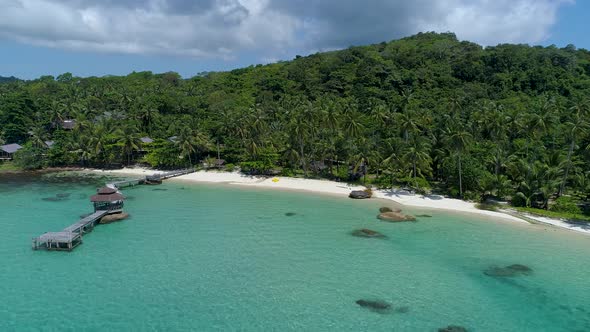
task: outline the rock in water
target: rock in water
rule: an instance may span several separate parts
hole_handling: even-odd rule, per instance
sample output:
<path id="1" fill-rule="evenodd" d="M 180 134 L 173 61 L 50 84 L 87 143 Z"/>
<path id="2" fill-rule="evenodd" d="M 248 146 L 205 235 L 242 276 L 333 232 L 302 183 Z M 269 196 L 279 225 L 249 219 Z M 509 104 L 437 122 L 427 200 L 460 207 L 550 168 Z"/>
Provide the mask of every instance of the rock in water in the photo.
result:
<path id="1" fill-rule="evenodd" d="M 467 329 L 461 326 L 454 325 L 450 325 L 448 326 L 443 328 L 439 328 L 438 331 L 441 332 L 467 332 Z"/>
<path id="2" fill-rule="evenodd" d="M 395 309 L 395 312 L 398 313 L 408 313 L 410 309 L 408 306 L 401 306 L 403 307 L 399 307 Z"/>
<path id="3" fill-rule="evenodd" d="M 127 213 L 121 212 L 123 213 L 118 213 L 104 216 L 100 221 L 99 223 L 102 224 L 106 224 L 125 219 L 129 217 L 129 214 Z"/>
<path id="4" fill-rule="evenodd" d="M 416 221 L 415 220 L 417 219 L 414 217 L 409 215 L 405 215 L 401 213 L 397 212 L 386 212 L 379 214 L 377 217 L 378 219 L 393 222 Z"/>
<path id="5" fill-rule="evenodd" d="M 356 237 L 375 238 L 386 238 L 386 236 L 378 232 L 368 229 L 359 229 L 361 230 L 356 230 L 352 232 L 352 235 Z"/>
<path id="6" fill-rule="evenodd" d="M 527 275 L 532 273 L 532 269 L 529 267 L 524 265 L 518 264 L 514 264 L 506 267 L 506 268 L 511 270 L 522 274 Z"/>
<path id="7" fill-rule="evenodd" d="M 394 209 L 387 207 L 382 207 L 379 209 L 380 213 L 393 212 L 400 213 L 402 210 L 398 208 L 394 208 Z"/>
<path id="8" fill-rule="evenodd" d="M 391 309 L 391 305 L 389 303 L 382 301 L 365 300 L 361 299 L 362 300 L 357 300 L 356 303 L 360 306 L 376 312 L 383 313 L 387 312 Z"/>
<path id="9" fill-rule="evenodd" d="M 371 198 L 371 194 L 369 192 L 357 190 L 358 191 L 352 191 L 349 195 L 350 198 L 357 199 L 366 199 Z"/>
<path id="10" fill-rule="evenodd" d="M 287 212 L 286 214 L 285 212 L 285 216 L 291 217 L 289 216 L 294 216 L 297 214 L 294 212 Z"/>
<path id="11" fill-rule="evenodd" d="M 482 272 L 486 275 L 494 277 L 511 277 L 524 276 L 532 274 L 533 270 L 529 267 L 524 265 L 518 264 L 514 264 L 504 267 L 492 266 Z"/>

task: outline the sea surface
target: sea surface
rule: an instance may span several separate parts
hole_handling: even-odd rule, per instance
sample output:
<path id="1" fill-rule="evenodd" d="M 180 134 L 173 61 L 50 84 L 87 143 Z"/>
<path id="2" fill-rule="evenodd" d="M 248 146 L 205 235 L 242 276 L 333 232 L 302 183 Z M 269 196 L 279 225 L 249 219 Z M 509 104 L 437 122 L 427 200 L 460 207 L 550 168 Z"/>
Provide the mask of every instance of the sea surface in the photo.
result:
<path id="1" fill-rule="evenodd" d="M 377 200 L 359 201 L 307 193 L 264 190 L 225 185 L 206 185 L 169 181 L 159 186 L 140 186 L 123 190 L 130 219 L 96 227 L 73 252 L 32 251 L 31 238 L 47 231 L 59 231 L 93 210 L 88 198 L 107 178 L 57 175 L 30 176 L 0 175 L 0 331 L 433 331 L 451 325 L 463 326 L 470 331 L 590 331 L 590 237 L 543 226 L 530 226 L 437 211 L 406 209 L 407 213 L 432 215 L 411 223 L 387 223 L 376 220 L 379 206 L 394 204 Z M 366 227 L 386 235 L 385 239 L 353 237 L 350 232 Z M 381 311 L 357 304 L 357 300 L 374 301 L 392 306 Z M 525 265 L 530 271 L 503 269 L 511 264 Z"/>

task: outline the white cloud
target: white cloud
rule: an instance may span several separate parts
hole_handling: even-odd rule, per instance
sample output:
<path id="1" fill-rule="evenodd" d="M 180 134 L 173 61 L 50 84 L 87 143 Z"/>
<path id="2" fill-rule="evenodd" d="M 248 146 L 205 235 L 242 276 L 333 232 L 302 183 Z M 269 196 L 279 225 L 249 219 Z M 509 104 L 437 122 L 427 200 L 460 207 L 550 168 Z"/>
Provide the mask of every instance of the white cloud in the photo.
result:
<path id="1" fill-rule="evenodd" d="M 245 51 L 258 53 L 262 59 L 280 57 L 288 48 L 303 53 L 312 50 L 332 49 L 350 45 L 385 41 L 421 31 L 431 30 L 456 32 L 459 38 L 471 40 L 487 45 L 505 42 L 539 43 L 549 37 L 551 27 L 555 24 L 558 8 L 570 0 L 450 0 L 446 1 L 428 0 L 403 1 L 386 0 L 204 0 L 8 0 L 0 0 L 0 36 L 30 44 L 69 49 L 121 53 L 186 55 L 187 56 L 232 58 Z"/>

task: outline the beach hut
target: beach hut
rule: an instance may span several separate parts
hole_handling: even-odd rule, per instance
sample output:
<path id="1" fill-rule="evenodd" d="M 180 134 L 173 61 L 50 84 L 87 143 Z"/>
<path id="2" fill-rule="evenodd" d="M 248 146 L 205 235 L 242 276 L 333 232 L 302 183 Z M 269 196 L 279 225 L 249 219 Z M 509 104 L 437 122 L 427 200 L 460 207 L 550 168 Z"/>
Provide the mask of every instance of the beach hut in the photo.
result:
<path id="1" fill-rule="evenodd" d="M 154 140 L 149 137 L 143 137 L 139 139 L 141 140 L 140 141 L 145 144 L 148 144 L 154 142 L 152 141 Z"/>
<path id="2" fill-rule="evenodd" d="M 123 208 L 124 202 L 124 196 L 120 193 L 114 188 L 104 187 L 97 190 L 97 194 L 90 197 L 90 201 L 94 204 L 94 208 L 95 212 L 100 211 L 109 211 L 109 213 L 121 213 Z"/>
<path id="3" fill-rule="evenodd" d="M 8 145 L 4 145 L 0 146 L 0 160 L 12 160 L 13 158 L 14 153 L 21 149 L 23 147 L 18 144 L 6 144 Z"/>
<path id="4" fill-rule="evenodd" d="M 56 142 L 52 141 L 44 141 L 45 144 L 47 148 L 51 148 L 54 144 Z"/>

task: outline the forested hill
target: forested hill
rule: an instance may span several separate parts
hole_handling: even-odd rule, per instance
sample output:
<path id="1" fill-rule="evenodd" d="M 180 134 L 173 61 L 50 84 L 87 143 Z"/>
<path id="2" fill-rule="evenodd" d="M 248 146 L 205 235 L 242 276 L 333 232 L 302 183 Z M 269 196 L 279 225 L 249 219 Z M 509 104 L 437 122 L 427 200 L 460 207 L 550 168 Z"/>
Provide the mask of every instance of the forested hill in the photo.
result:
<path id="1" fill-rule="evenodd" d="M 590 52 L 570 46 L 564 48 L 505 45 L 484 48 L 474 43 L 458 41 L 453 34 L 424 33 L 396 41 L 297 58 L 291 61 L 218 73 L 208 73 L 185 80 L 175 73 L 155 74 L 148 72 L 133 73 L 125 77 L 77 78 L 68 74 L 0 85 L 2 137 L 6 143 L 29 141 L 30 148 L 20 154 L 25 164 L 40 160 L 49 165 L 82 164 L 99 167 L 118 163 L 145 162 L 157 167 L 178 167 L 217 155 L 218 145 L 222 159 L 252 172 L 281 171 L 285 174 L 301 173 L 349 179 L 368 173 L 366 181 L 385 186 L 389 184 L 404 185 L 425 189 L 432 185 L 453 195 L 475 197 L 484 194 L 520 199 L 522 204 L 546 206 L 549 199 L 562 193 L 589 193 L 590 152 L 589 148 Z M 42 140 L 56 141 L 44 158 L 25 158 L 42 152 Z M 60 130 L 59 124 L 66 119 L 75 119 L 74 130 Z M 141 145 L 137 138 L 150 136 L 155 142 Z"/>
<path id="2" fill-rule="evenodd" d="M 7 77 L 0 76 L 0 85 L 1 83 L 14 82 L 19 80 L 19 79 L 13 76 Z"/>

